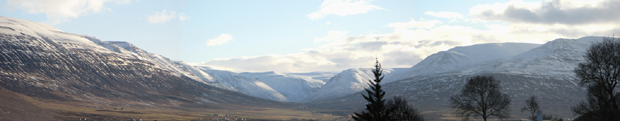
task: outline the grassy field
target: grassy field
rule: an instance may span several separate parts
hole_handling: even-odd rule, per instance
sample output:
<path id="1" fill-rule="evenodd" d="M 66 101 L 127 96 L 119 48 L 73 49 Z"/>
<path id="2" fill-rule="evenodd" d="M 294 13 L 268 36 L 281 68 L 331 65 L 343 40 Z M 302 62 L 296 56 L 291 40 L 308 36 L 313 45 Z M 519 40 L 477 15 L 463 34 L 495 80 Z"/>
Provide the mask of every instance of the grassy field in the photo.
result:
<path id="1" fill-rule="evenodd" d="M 22 99 L 42 109 L 49 110 L 55 120 L 78 120 L 82 118 L 86 118 L 90 120 L 112 120 L 135 119 L 140 119 L 148 121 L 156 120 L 160 121 L 165 120 L 202 120 L 221 119 L 225 117 L 232 119 L 267 120 L 283 120 L 306 119 L 319 119 L 332 120 L 344 117 L 342 116 L 333 115 L 325 112 L 329 112 L 329 110 L 315 109 L 297 109 L 297 107 L 285 108 L 278 108 L 256 107 L 226 104 L 216 108 L 181 108 L 163 105 L 159 107 L 142 107 L 104 106 L 106 105 L 98 106 L 91 103 L 77 102 L 61 102 L 52 100 L 48 100 L 30 97 L 20 94 L 16 94 Z M 225 116 L 213 116 L 213 114 L 221 114 Z M 129 101 L 120 101 L 126 103 L 133 103 Z M 122 108 L 125 110 L 120 110 Z"/>

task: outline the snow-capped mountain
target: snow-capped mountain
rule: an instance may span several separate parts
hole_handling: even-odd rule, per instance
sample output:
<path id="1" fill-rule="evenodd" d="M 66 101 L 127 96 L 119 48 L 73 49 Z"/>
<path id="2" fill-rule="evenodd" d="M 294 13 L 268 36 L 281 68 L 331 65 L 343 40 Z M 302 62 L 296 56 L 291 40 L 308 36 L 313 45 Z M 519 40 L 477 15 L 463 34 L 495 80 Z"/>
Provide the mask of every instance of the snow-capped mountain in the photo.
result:
<path id="1" fill-rule="evenodd" d="M 431 55 L 412 67 L 408 70 L 396 75 L 391 79 L 399 80 L 421 75 L 435 74 L 440 73 L 458 70 L 459 69 L 480 63 L 488 61 L 507 59 L 536 47 L 540 44 L 516 43 L 489 43 L 487 44 L 480 44 L 468 46 L 458 47 L 453 48 L 446 51 L 442 51 Z"/>
<path id="2" fill-rule="evenodd" d="M 291 75 L 283 73 L 279 73 L 271 71 L 272 72 L 245 72 L 241 74 L 253 77 L 263 82 L 282 94 L 289 100 L 287 101 L 295 102 L 299 102 L 304 101 L 307 97 L 311 95 L 316 91 L 320 89 L 326 83 L 321 80 L 313 79 L 313 77 L 309 76 Z"/>
<path id="3" fill-rule="evenodd" d="M 161 69 L 179 78 L 189 78 L 189 80 L 198 82 L 225 89 L 242 92 L 242 93 L 257 97 L 281 101 L 288 101 L 285 97 L 262 82 L 243 75 L 235 74 L 227 74 L 227 72 L 216 72 L 210 71 L 213 73 L 222 74 L 215 78 L 202 70 L 181 61 L 174 61 L 160 55 L 148 52 L 137 47 L 130 43 L 121 41 L 112 41 L 106 42 L 89 36 L 66 33 L 50 26 L 34 22 L 6 17 L 2 17 L 2 33 L 10 35 L 19 36 L 28 35 L 42 40 L 53 45 L 53 47 L 60 47 L 68 50 L 62 50 L 68 53 L 72 51 L 91 51 L 95 53 L 101 53 L 105 55 L 115 56 L 122 59 L 107 60 L 99 62 L 111 62 L 122 65 L 131 65 L 130 63 L 122 60 L 137 61 L 141 61 L 156 68 Z M 49 47 L 45 50 L 55 50 Z M 137 73 L 141 75 L 148 75 L 150 74 Z M 106 64 L 106 66 L 110 66 L 114 64 Z M 232 81 L 233 78 L 239 78 Z"/>
<path id="4" fill-rule="evenodd" d="M 102 46 L 107 46 L 106 43 L 109 43 L 117 46 L 127 51 L 123 51 L 128 54 L 140 59 L 149 61 L 154 64 L 161 68 L 169 71 L 178 76 L 185 76 L 194 80 L 208 84 L 213 86 L 220 87 L 222 86 L 212 77 L 206 73 L 184 62 L 180 61 L 175 61 L 160 55 L 148 52 L 137 47 L 130 43 L 123 41 L 107 41 L 105 43 L 101 43 Z M 132 53 L 127 53 L 128 51 Z"/>
<path id="5" fill-rule="evenodd" d="M 539 75 L 559 77 L 570 77 L 574 76 L 573 71 L 577 66 L 577 64 L 584 61 L 584 55 L 588 47 L 593 43 L 601 42 L 605 37 L 591 37 L 584 37 L 577 39 L 557 39 L 548 42 L 542 45 L 519 54 L 506 59 L 501 59 L 472 64 L 465 66 L 459 69 L 451 70 L 451 71 L 463 74 L 488 73 L 501 73 L 512 74 L 535 75 Z"/>
<path id="6" fill-rule="evenodd" d="M 217 83 L 207 73 L 197 73 L 196 69 L 181 62 L 172 61 L 159 55 L 146 52 L 126 42 L 106 42 L 90 36 L 67 33 L 53 27 L 36 22 L 0 16 L 0 76 L 0 87 L 30 96 L 63 101 L 80 101 L 111 106 L 116 105 L 121 105 L 129 101 L 131 105 L 154 106 L 150 104 L 167 105 L 189 104 L 194 105 L 209 105 L 221 103 L 232 103 L 252 105 L 274 104 L 279 102 L 252 97 L 238 92 L 217 88 Z M 141 103 L 135 103 L 130 101 L 137 101 Z"/>
<path id="7" fill-rule="evenodd" d="M 228 89 L 236 91 L 249 95 L 262 98 L 267 99 L 282 101 L 289 101 L 289 99 L 265 83 L 252 77 L 233 72 L 221 70 L 214 70 L 207 67 L 201 66 L 200 69 L 205 72 L 212 76 L 221 84 Z"/>
<path id="8" fill-rule="evenodd" d="M 373 76 L 372 68 L 354 68 L 352 69 L 345 70 L 330 79 L 322 88 L 317 91 L 311 96 L 307 98 L 307 101 L 315 101 L 335 98 L 344 96 L 359 92 L 363 90 L 368 87 L 369 81 L 374 79 L 374 74 Z M 398 68 L 394 69 L 390 69 L 384 68 L 383 73 L 385 76 L 384 80 L 387 80 L 395 71 L 404 70 Z M 390 83 L 386 81 L 382 84 Z"/>
<path id="9" fill-rule="evenodd" d="M 577 64 L 585 60 L 584 56 L 588 48 L 594 43 L 602 42 L 605 37 L 584 37 L 577 39 L 557 39 L 523 53 L 517 55 L 506 61 L 500 62 L 493 67 L 488 67 L 484 71 L 488 72 L 492 71 L 497 72 L 519 74 L 538 75 L 561 76 L 574 76 L 573 70 L 577 67 Z"/>
<path id="10" fill-rule="evenodd" d="M 171 72 L 178 76 L 186 76 L 195 80 L 208 84 L 213 84 L 214 80 L 210 76 L 203 73 L 193 72 L 190 70 L 198 70 L 180 61 L 174 61 L 160 55 L 145 51 L 127 42 L 117 41 L 102 41 L 90 36 L 66 33 L 56 28 L 43 24 L 24 20 L 14 19 L 7 17 L 2 17 L 4 25 L 3 29 L 11 31 L 2 31 L 6 34 L 17 35 L 28 35 L 51 42 L 56 46 L 61 46 L 70 50 L 90 50 L 101 53 L 117 54 L 127 58 L 143 60 L 150 62 L 160 68 Z"/>

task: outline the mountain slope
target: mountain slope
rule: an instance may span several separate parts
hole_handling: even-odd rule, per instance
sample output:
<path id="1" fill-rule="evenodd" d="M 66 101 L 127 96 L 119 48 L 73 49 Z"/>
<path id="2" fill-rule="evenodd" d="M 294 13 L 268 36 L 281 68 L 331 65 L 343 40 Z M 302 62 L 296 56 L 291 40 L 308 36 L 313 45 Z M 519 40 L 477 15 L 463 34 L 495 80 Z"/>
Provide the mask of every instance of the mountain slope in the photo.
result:
<path id="1" fill-rule="evenodd" d="M 330 79 L 323 87 L 314 93 L 314 94 L 307 98 L 307 101 L 316 101 L 330 99 L 344 96 L 356 93 L 363 90 L 368 87 L 369 81 L 375 79 L 371 68 L 354 68 L 343 71 Z M 401 69 L 383 69 L 383 75 L 387 78 L 391 77 L 395 70 L 403 70 Z M 389 81 L 386 81 L 382 84 L 389 83 Z"/>
<path id="2" fill-rule="evenodd" d="M 419 75 L 424 75 L 440 73 L 452 71 L 456 70 L 483 62 L 496 60 L 501 59 L 507 59 L 511 57 L 529 50 L 538 46 L 538 44 L 516 43 L 489 43 L 487 44 L 482 44 L 474 45 L 470 46 L 458 47 L 453 48 L 446 51 L 442 51 L 431 55 L 427 57 L 423 60 L 406 71 L 403 71 L 403 74 L 399 74 L 395 75 L 394 80 L 399 80 L 408 78 Z"/>
<path id="3" fill-rule="evenodd" d="M 88 104 L 112 106 L 118 105 L 139 106 L 174 106 L 178 107 L 191 106 L 215 106 L 222 103 L 231 103 L 249 105 L 272 105 L 281 103 L 248 96 L 244 94 L 214 87 L 206 83 L 196 80 L 192 77 L 184 75 L 174 71 L 161 64 L 168 64 L 168 67 L 176 65 L 159 61 L 154 61 L 149 58 L 139 55 L 137 50 L 102 41 L 89 36 L 66 33 L 50 26 L 30 21 L 4 17 L 0 17 L 0 67 L 0 87 L 25 95 L 44 99 L 57 100 L 63 102 L 92 102 Z M 158 56 L 152 54 L 148 56 Z"/>
<path id="4" fill-rule="evenodd" d="M 128 51 L 121 51 L 126 53 L 125 54 L 133 56 L 133 57 L 148 61 L 156 65 L 160 68 L 167 70 L 178 76 L 185 76 L 194 80 L 215 86 L 221 86 L 209 75 L 192 66 L 180 61 L 174 61 L 160 55 L 148 52 L 137 47 L 130 43 L 122 41 L 108 41 L 106 42 L 117 46 Z M 106 46 L 106 44 L 102 43 L 101 46 Z"/>
<path id="5" fill-rule="evenodd" d="M 514 73 L 534 75 L 566 76 L 574 76 L 573 69 L 577 68 L 577 64 L 585 60 L 584 56 L 587 49 L 592 43 L 602 42 L 604 37 L 594 37 L 584 37 L 577 39 L 557 39 L 523 53 L 520 54 L 513 57 L 507 61 L 502 62 L 493 68 L 489 67 L 487 71 L 491 71 L 507 73 Z"/>
<path id="6" fill-rule="evenodd" d="M 231 90 L 238 91 L 245 94 L 266 99 L 276 100 L 281 101 L 288 101 L 289 99 L 263 82 L 252 77 L 233 72 L 221 70 L 214 70 L 207 67 L 198 67 L 203 71 L 211 75 L 221 84 L 227 88 Z"/>

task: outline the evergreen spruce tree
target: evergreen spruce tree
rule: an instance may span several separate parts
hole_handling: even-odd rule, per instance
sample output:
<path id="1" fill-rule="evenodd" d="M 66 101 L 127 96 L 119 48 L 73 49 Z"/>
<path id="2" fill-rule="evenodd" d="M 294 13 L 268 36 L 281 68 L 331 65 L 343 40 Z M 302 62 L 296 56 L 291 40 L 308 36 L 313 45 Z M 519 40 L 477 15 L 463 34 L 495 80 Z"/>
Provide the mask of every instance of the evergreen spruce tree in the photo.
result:
<path id="1" fill-rule="evenodd" d="M 382 75 L 382 71 L 381 66 L 377 58 L 376 60 L 375 69 L 373 69 L 373 73 L 375 78 L 374 80 L 369 80 L 370 84 L 369 83 L 370 89 L 366 88 L 367 95 L 363 95 L 364 99 L 368 101 L 366 105 L 365 111 L 362 111 L 362 113 L 354 113 L 353 117 L 352 118 L 357 121 L 386 121 L 390 120 L 389 114 L 390 113 L 386 111 L 385 98 L 384 100 L 385 91 L 381 89 L 381 87 L 380 83 L 384 77 Z"/>

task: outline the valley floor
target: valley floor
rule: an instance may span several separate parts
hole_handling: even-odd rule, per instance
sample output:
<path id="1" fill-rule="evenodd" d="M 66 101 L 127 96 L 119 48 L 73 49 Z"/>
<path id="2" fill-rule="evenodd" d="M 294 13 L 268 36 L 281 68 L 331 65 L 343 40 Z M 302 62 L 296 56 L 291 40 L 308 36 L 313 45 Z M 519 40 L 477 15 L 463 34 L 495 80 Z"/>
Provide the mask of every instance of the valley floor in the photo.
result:
<path id="1" fill-rule="evenodd" d="M 283 108 L 256 107 L 226 104 L 219 107 L 209 108 L 184 108 L 164 106 L 158 107 L 137 107 L 133 106 L 129 107 L 117 106 L 93 106 L 92 103 L 78 102 L 62 102 L 53 100 L 43 99 L 28 96 L 14 92 L 3 87 L 0 91 L 0 121 L 25 121 L 32 120 L 41 121 L 50 120 L 54 121 L 71 120 L 112 120 L 141 119 L 144 121 L 151 121 L 156 120 L 160 121 L 177 120 L 203 120 L 222 119 L 226 118 L 230 120 L 239 120 L 243 119 L 248 120 L 298 120 L 307 119 L 318 120 L 322 119 L 329 120 L 342 119 L 347 116 L 339 116 L 320 112 L 325 112 L 325 110 L 317 109 L 299 109 L 299 107 Z M 214 116 L 214 114 L 220 114 L 221 116 Z"/>
<path id="2" fill-rule="evenodd" d="M 328 109 L 310 106 L 302 106 L 286 108 L 278 107 L 258 107 L 224 104 L 218 107 L 202 108 L 197 107 L 189 108 L 186 106 L 168 106 L 160 105 L 148 107 L 124 106 L 104 106 L 106 105 L 95 106 L 91 103 L 83 102 L 65 102 L 54 100 L 36 98 L 14 92 L 5 88 L 0 88 L 0 121 L 9 121 L 32 120 L 40 121 L 49 120 L 53 121 L 80 120 L 112 120 L 141 119 L 144 121 L 193 120 L 210 120 L 214 119 L 245 120 L 265 121 L 288 120 L 330 120 L 346 121 L 351 120 L 348 115 L 356 111 L 346 110 L 340 110 Z M 461 119 L 452 114 L 449 107 L 437 107 L 433 108 L 423 107 L 417 108 L 424 117 L 426 121 L 459 121 Z M 513 110 L 513 116 L 522 117 L 526 117 L 520 113 Z"/>

